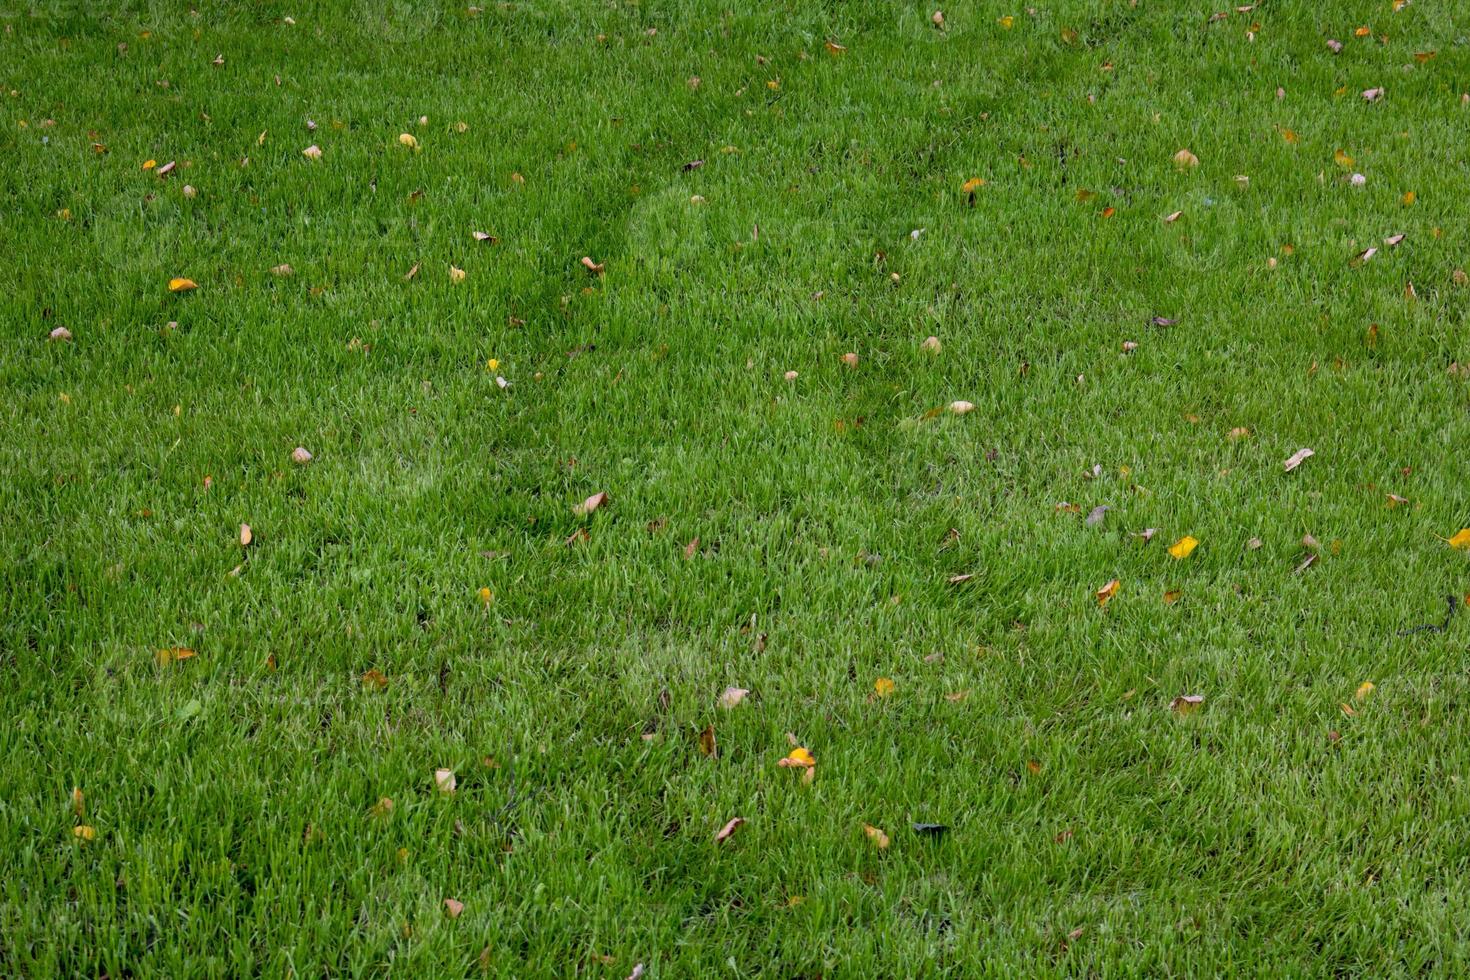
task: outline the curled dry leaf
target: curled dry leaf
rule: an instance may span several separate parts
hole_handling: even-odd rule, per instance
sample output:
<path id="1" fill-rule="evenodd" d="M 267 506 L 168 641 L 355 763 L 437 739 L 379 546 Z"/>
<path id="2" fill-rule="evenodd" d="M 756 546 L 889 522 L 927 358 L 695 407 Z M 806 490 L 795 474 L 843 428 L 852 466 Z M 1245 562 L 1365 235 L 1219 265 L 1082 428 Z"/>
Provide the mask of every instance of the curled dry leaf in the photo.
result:
<path id="1" fill-rule="evenodd" d="M 1177 210 L 1164 217 L 1163 221 L 1167 224 L 1172 224 L 1184 215 L 1182 210 Z"/>
<path id="2" fill-rule="evenodd" d="M 443 902 L 448 916 L 452 919 L 457 919 L 462 913 L 464 909 L 463 903 L 452 898 L 446 898 Z"/>
<path id="3" fill-rule="evenodd" d="M 1166 327 L 1175 325 L 1179 322 L 1177 318 L 1171 318 L 1160 316 L 1154 316 L 1149 321 L 1153 326 Z"/>
<path id="4" fill-rule="evenodd" d="M 1387 237 L 1383 240 L 1385 245 L 1392 247 L 1396 246 L 1402 242 L 1406 236 L 1404 233 L 1399 233 Z"/>
<path id="5" fill-rule="evenodd" d="M 783 768 L 794 768 L 809 769 L 815 767 L 815 759 L 811 752 L 804 747 L 796 746 L 788 755 L 779 760 L 778 765 Z"/>
<path id="6" fill-rule="evenodd" d="M 1177 602 L 1182 597 L 1182 591 L 1177 589 L 1165 591 L 1163 598 L 1163 602 L 1167 605 L 1171 605 Z"/>
<path id="7" fill-rule="evenodd" d="M 698 552 L 700 542 L 700 538 L 696 536 L 684 547 L 683 554 L 686 560 L 692 559 Z"/>
<path id="8" fill-rule="evenodd" d="M 271 268 L 271 273 L 276 276 L 281 277 L 288 277 L 294 274 L 294 270 L 291 265 L 283 263 Z"/>
<path id="9" fill-rule="evenodd" d="M 1198 695 L 1182 695 L 1174 698 L 1169 705 L 1169 709 L 1177 715 L 1187 715 L 1194 712 L 1202 705 L 1204 698 Z"/>
<path id="10" fill-rule="evenodd" d="M 410 281 L 416 277 L 420 269 L 420 263 L 415 263 L 402 278 L 406 281 Z"/>
<path id="11" fill-rule="evenodd" d="M 1379 100 L 1384 95 L 1384 89 L 1381 87 L 1374 87 L 1362 91 L 1361 96 L 1365 101 L 1372 102 Z"/>
<path id="12" fill-rule="evenodd" d="M 825 41 L 825 48 L 830 54 L 839 55 L 847 51 L 847 47 L 831 40 Z"/>
<path id="13" fill-rule="evenodd" d="M 1410 502 L 1408 499 L 1397 494 L 1387 493 L 1388 507 L 1394 507 L 1406 505 Z"/>
<path id="14" fill-rule="evenodd" d="M 402 145 L 410 149 L 418 149 L 419 145 L 417 138 L 413 134 L 407 133 L 403 133 L 398 136 L 398 142 Z"/>
<path id="15" fill-rule="evenodd" d="M 924 340 L 920 345 L 921 349 L 927 352 L 938 354 L 941 350 L 941 343 L 938 337 L 931 335 Z"/>
<path id="16" fill-rule="evenodd" d="M 975 406 L 972 402 L 961 400 L 957 400 L 950 403 L 948 407 L 949 411 L 956 415 L 964 415 L 974 410 Z"/>
<path id="17" fill-rule="evenodd" d="M 1124 341 L 1121 346 L 1123 353 L 1131 353 L 1136 350 L 1139 346 L 1137 342 L 1129 340 L 1130 341 Z"/>
<path id="18" fill-rule="evenodd" d="M 794 370 L 787 370 L 782 377 L 788 382 L 794 382 L 799 376 L 798 372 Z"/>
<path id="19" fill-rule="evenodd" d="M 450 769 L 441 768 L 434 771 L 434 779 L 437 790 L 444 794 L 453 794 L 457 787 L 457 781 L 455 773 Z"/>
<path id="20" fill-rule="evenodd" d="M 482 243 L 498 244 L 498 238 L 485 232 L 476 230 L 472 232 L 472 237 L 474 241 Z"/>
<path id="21" fill-rule="evenodd" d="M 1376 254 L 1378 250 L 1377 247 L 1370 247 L 1354 255 L 1352 263 L 1356 265 L 1361 265 L 1371 260 Z"/>
<path id="22" fill-rule="evenodd" d="M 388 679 L 384 673 L 377 669 L 373 668 L 366 671 L 361 678 L 363 686 L 367 688 L 380 690 L 385 689 L 388 683 Z"/>
<path id="23" fill-rule="evenodd" d="M 322 156 L 322 150 L 318 145 L 312 144 L 302 151 L 303 156 L 314 161 L 320 160 Z"/>
<path id="24" fill-rule="evenodd" d="M 580 517 L 589 516 L 607 503 L 609 498 L 607 492 L 599 492 L 590 496 L 573 508 L 574 515 Z"/>
<path id="25" fill-rule="evenodd" d="M 580 261 L 582 266 L 588 271 L 595 275 L 602 275 L 604 271 L 605 265 L 594 262 L 589 256 L 583 256 Z"/>
<path id="26" fill-rule="evenodd" d="M 1137 533 L 1135 536 L 1140 537 L 1145 544 L 1151 541 L 1153 537 L 1157 534 L 1158 530 L 1157 528 L 1146 528 L 1142 531 Z"/>
<path id="27" fill-rule="evenodd" d="M 1328 39 L 1326 42 L 1327 47 L 1335 54 L 1340 53 L 1343 49 L 1343 44 L 1339 41 L 1335 39 Z"/>
<path id="28" fill-rule="evenodd" d="M 1185 535 L 1168 548 L 1168 553 L 1176 559 L 1183 559 L 1189 556 L 1195 549 L 1199 543 L 1197 539 L 1189 535 Z"/>
<path id="29" fill-rule="evenodd" d="M 942 10 L 935 10 L 931 17 L 931 22 L 934 26 L 942 28 L 945 23 L 945 19 Z"/>
<path id="30" fill-rule="evenodd" d="M 747 689 L 732 686 L 724 689 L 719 698 L 718 702 L 721 707 L 728 710 L 732 709 L 741 703 L 751 691 Z"/>
<path id="31" fill-rule="evenodd" d="M 457 266 L 451 265 L 449 271 L 449 276 L 451 283 L 457 284 L 463 282 L 466 278 L 466 274 L 465 270 Z"/>
<path id="32" fill-rule="evenodd" d="M 308 450 L 303 447 L 299 446 L 292 451 L 291 458 L 295 464 L 304 466 L 312 462 L 313 456 Z"/>
<path id="33" fill-rule="evenodd" d="M 1230 430 L 1228 437 L 1232 442 L 1247 437 L 1251 434 L 1251 430 L 1246 427 L 1235 427 Z"/>
<path id="34" fill-rule="evenodd" d="M 1110 509 L 1109 505 L 1098 505 L 1090 511 L 1085 520 L 1086 526 L 1096 526 L 1102 523 Z"/>
<path id="35" fill-rule="evenodd" d="M 877 827 L 865 823 L 863 826 L 864 833 L 868 838 L 879 850 L 884 850 L 888 848 L 890 844 L 889 838 L 884 831 Z"/>
<path id="36" fill-rule="evenodd" d="M 1104 607 L 1118 592 L 1120 588 L 1120 581 L 1117 579 L 1113 579 L 1096 591 L 1095 595 L 1099 606 Z"/>
<path id="37" fill-rule="evenodd" d="M 85 807 L 83 791 L 78 787 L 74 787 L 70 795 L 70 800 L 76 817 L 81 820 L 85 815 Z"/>
<path id="38" fill-rule="evenodd" d="M 1199 160 L 1196 155 L 1186 148 L 1182 148 L 1172 157 L 1176 167 L 1180 169 L 1187 169 L 1199 166 Z"/>
<path id="39" fill-rule="evenodd" d="M 734 817 L 727 822 L 717 833 L 714 840 L 717 845 L 730 839 L 734 834 L 738 828 L 746 822 L 744 818 L 740 817 Z M 639 971 L 639 969 L 635 969 L 635 976 Z M 642 964 L 638 964 L 640 969 Z"/>
<path id="40" fill-rule="evenodd" d="M 850 368 L 856 368 L 859 363 L 859 355 L 854 352 L 847 352 L 840 357 L 843 364 Z"/>
<path id="41" fill-rule="evenodd" d="M 1309 448 L 1304 448 L 1299 450 L 1283 462 L 1284 472 L 1290 472 L 1297 468 L 1307 459 L 1315 455 L 1314 451 Z"/>
<path id="42" fill-rule="evenodd" d="M 68 342 L 72 340 L 72 334 L 66 327 L 59 326 L 50 331 L 48 337 L 51 342 Z"/>
<path id="43" fill-rule="evenodd" d="M 1246 548 L 1251 551 L 1258 550 L 1263 546 L 1262 540 L 1258 537 L 1252 537 L 1247 543 Z"/>
<path id="44" fill-rule="evenodd" d="M 239 528 L 239 542 L 242 547 L 248 547 L 251 543 L 253 539 L 253 533 L 249 524 L 242 523 Z"/>
<path id="45" fill-rule="evenodd" d="M 176 161 L 170 161 L 158 168 L 156 172 L 157 176 L 161 178 L 166 177 L 176 169 Z"/>
<path id="46" fill-rule="evenodd" d="M 174 277 L 169 280 L 168 287 L 169 291 L 176 293 L 191 291 L 197 288 L 197 283 L 190 279 L 182 277 Z"/>
<path id="47" fill-rule="evenodd" d="M 715 732 L 713 724 L 709 724 L 698 734 L 698 744 L 700 753 L 707 757 L 714 757 L 717 752 L 717 746 Z"/>

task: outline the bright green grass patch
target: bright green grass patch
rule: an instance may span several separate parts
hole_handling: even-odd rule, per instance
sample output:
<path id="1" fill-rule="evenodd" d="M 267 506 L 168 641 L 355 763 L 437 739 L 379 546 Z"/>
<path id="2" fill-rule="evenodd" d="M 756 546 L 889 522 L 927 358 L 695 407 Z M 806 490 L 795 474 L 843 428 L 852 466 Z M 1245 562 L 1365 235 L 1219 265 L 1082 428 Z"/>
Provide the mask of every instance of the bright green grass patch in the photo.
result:
<path id="1" fill-rule="evenodd" d="M 0 4 L 0 242 L 5 246 L 0 404 L 0 971 L 8 975 L 499 975 L 802 976 L 1113 974 L 1456 974 L 1470 968 L 1470 786 L 1463 598 L 1446 631 L 1399 635 L 1470 592 L 1469 558 L 1443 541 L 1469 522 L 1470 383 L 1467 305 L 1470 54 L 1455 4 L 1269 2 L 1211 23 L 1209 5 L 1155 2 L 962 3 L 944 11 L 912 4 L 512 3 L 89 3 Z M 817 757 L 814 783 L 778 766 L 791 732 Z M 715 704 L 728 684 L 753 691 L 734 711 Z M 611 502 L 585 520 L 572 507 L 600 490 Z M 1182 562 L 1164 549 L 1185 533 L 1202 543 Z M 701 756 L 696 733 L 713 722 L 719 755 Z M 1206 698 L 1187 718 L 1167 708 L 1182 693 Z M 913 834 L 914 820 L 950 825 L 937 840 Z M 749 821 L 725 845 L 713 836 L 734 815 Z M 1317 454 L 1289 475 L 1281 461 L 1305 446 Z M 978 406 L 966 416 L 929 412 L 959 398 Z M 457 772 L 453 796 L 434 790 L 439 767 Z"/>

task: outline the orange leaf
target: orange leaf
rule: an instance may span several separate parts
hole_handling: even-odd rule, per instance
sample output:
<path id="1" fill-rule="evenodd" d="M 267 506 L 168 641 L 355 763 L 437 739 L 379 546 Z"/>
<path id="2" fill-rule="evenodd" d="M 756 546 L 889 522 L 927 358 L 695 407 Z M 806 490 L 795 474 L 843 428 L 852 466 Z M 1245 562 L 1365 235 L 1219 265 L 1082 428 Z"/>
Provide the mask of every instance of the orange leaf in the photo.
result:
<path id="1" fill-rule="evenodd" d="M 1117 579 L 1113 579 L 1095 593 L 1098 603 L 1100 607 L 1104 606 L 1116 595 L 1120 588 L 1120 581 Z"/>
<path id="2" fill-rule="evenodd" d="M 179 293 L 193 290 L 197 288 L 197 283 L 190 279 L 180 277 L 170 278 L 168 285 L 169 292 Z"/>

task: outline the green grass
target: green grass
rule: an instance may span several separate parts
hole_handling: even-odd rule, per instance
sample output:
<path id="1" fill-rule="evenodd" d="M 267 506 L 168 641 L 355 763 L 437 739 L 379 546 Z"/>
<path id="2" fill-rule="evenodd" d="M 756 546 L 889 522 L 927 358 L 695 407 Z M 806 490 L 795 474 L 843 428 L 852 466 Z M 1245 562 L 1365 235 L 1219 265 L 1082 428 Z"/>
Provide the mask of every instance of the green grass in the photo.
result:
<path id="1" fill-rule="evenodd" d="M 1470 23 L 1454 3 L 1268 1 L 1210 24 L 1211 4 L 1116 0 L 946 5 L 944 30 L 916 3 L 526 2 L 424 5 L 2 1 L 0 44 L 0 394 L 0 972 L 8 976 L 394 975 L 647 976 L 1452 975 L 1470 971 L 1470 760 L 1464 605 L 1445 631 L 1398 635 L 1470 590 L 1470 557 L 1443 541 L 1470 521 L 1470 383 L 1446 368 L 1470 363 L 1469 262 Z M 778 766 L 790 732 L 817 758 L 814 783 Z M 572 507 L 599 490 L 611 501 L 585 520 Z M 1164 549 L 1185 533 L 1202 543 L 1182 562 Z M 753 691 L 735 710 L 716 706 L 728 684 Z M 713 723 L 719 754 L 701 756 L 697 732 Z M 1168 709 L 1181 693 L 1206 698 L 1188 717 Z M 970 415 L 928 414 L 958 398 L 976 403 Z M 1304 446 L 1317 455 L 1288 475 L 1281 461 Z M 457 772 L 457 793 L 435 792 L 439 767 Z M 155 652 L 176 646 L 198 656 L 160 666 Z M 734 815 L 749 821 L 726 844 L 713 836 Z M 937 840 L 913 833 L 915 820 L 949 825 Z"/>

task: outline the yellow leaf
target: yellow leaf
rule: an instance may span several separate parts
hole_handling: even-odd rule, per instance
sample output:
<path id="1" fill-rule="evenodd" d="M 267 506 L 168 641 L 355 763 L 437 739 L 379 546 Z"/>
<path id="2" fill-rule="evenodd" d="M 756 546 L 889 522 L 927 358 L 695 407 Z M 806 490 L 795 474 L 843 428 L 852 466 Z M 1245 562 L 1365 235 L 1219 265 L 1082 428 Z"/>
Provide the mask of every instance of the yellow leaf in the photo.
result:
<path id="1" fill-rule="evenodd" d="M 1401 200 L 1405 206 L 1413 205 L 1418 197 L 1413 190 L 1403 193 Z"/>
<path id="2" fill-rule="evenodd" d="M 96 832 L 92 826 L 86 825 L 78 825 L 73 828 L 73 834 L 75 839 L 82 842 L 89 842 L 95 840 Z"/>
<path id="3" fill-rule="evenodd" d="M 815 758 L 808 749 L 799 746 L 792 749 L 790 753 L 779 761 L 778 765 L 784 768 L 798 768 L 809 769 L 815 767 Z"/>
<path id="4" fill-rule="evenodd" d="M 1348 167 L 1352 166 L 1354 162 L 1354 158 L 1341 149 L 1337 149 L 1334 153 L 1334 160 L 1336 164 L 1342 167 Z"/>
<path id="5" fill-rule="evenodd" d="M 895 682 L 888 677 L 878 677 L 873 686 L 878 697 L 882 698 L 887 697 L 892 694 L 895 688 Z"/>
<path id="6" fill-rule="evenodd" d="M 463 282 L 466 277 L 465 271 L 461 268 L 451 265 L 450 268 L 450 281 L 457 284 Z"/>
<path id="7" fill-rule="evenodd" d="M 195 657 L 196 653 L 193 649 L 185 647 L 164 648 L 156 651 L 155 660 L 161 665 L 188 659 Z"/>
<path id="8" fill-rule="evenodd" d="M 1354 696 L 1356 700 L 1361 701 L 1368 697 L 1375 689 L 1374 683 L 1370 681 L 1363 681 L 1357 688 Z"/>
<path id="9" fill-rule="evenodd" d="M 152 159 L 147 159 L 142 165 L 141 169 L 145 170 L 153 170 L 157 165 L 156 160 Z"/>
<path id="10" fill-rule="evenodd" d="M 1470 549 L 1470 528 L 1464 528 L 1447 540 L 1452 548 L 1461 549 Z"/>
<path id="11" fill-rule="evenodd" d="M 1169 554 L 1177 559 L 1183 559 L 1189 556 L 1199 543 L 1197 539 L 1191 536 L 1187 535 L 1180 539 L 1168 549 Z"/>
<path id="12" fill-rule="evenodd" d="M 879 828 L 865 823 L 863 827 L 865 834 L 875 845 L 880 851 L 889 848 L 890 841 L 887 835 Z"/>
<path id="13" fill-rule="evenodd" d="M 1005 15 L 998 19 L 997 23 L 1004 29 L 1008 30 L 1012 28 L 1014 23 L 1014 17 L 1011 15 Z"/>
<path id="14" fill-rule="evenodd" d="M 966 180 L 962 186 L 963 192 L 968 194 L 973 193 L 986 183 L 983 178 L 975 177 Z"/>
<path id="15" fill-rule="evenodd" d="M 1360 37 L 1365 37 L 1370 36 L 1371 32 L 1370 28 L 1366 26 L 1357 27 L 1354 32 L 1355 36 Z"/>
<path id="16" fill-rule="evenodd" d="M 76 817 L 80 820 L 85 814 L 84 792 L 78 787 L 74 787 L 71 794 L 71 801 Z"/>
<path id="17" fill-rule="evenodd" d="M 170 278 L 168 285 L 169 291 L 176 293 L 189 291 L 197 288 L 197 283 L 190 279 L 180 277 Z"/>
<path id="18" fill-rule="evenodd" d="M 483 604 L 487 606 L 493 603 L 494 599 L 493 593 L 489 587 L 482 587 L 478 593 L 480 599 Z"/>
<path id="19" fill-rule="evenodd" d="M 1104 606 L 1116 595 L 1120 588 L 1120 580 L 1114 579 L 1095 592 L 1099 607 Z"/>
<path id="20" fill-rule="evenodd" d="M 1283 129 L 1280 131 L 1284 140 L 1289 143 L 1298 143 L 1298 136 L 1292 129 Z"/>
<path id="21" fill-rule="evenodd" d="M 398 142 L 402 145 L 410 149 L 419 149 L 419 144 L 415 136 L 409 133 L 401 133 L 398 138 Z"/>

